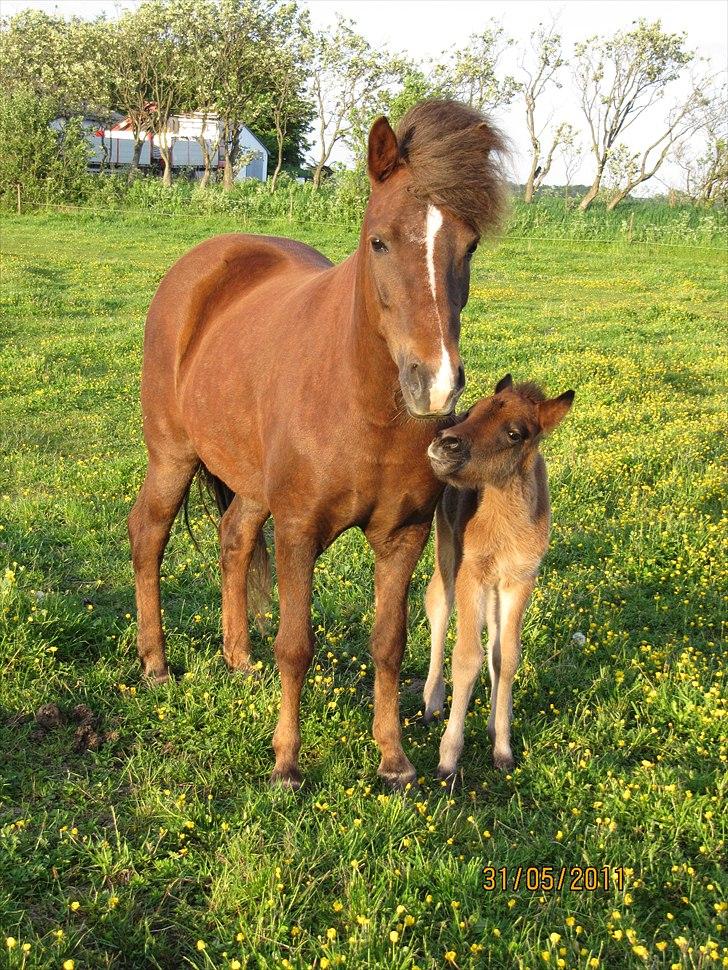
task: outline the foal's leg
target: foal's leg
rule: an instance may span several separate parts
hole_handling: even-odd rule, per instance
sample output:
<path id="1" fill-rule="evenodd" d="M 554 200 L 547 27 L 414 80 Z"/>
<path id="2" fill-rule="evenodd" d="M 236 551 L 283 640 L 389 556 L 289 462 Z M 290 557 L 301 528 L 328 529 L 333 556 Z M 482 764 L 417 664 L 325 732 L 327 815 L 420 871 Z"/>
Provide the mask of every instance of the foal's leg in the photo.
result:
<path id="1" fill-rule="evenodd" d="M 492 681 L 492 703 L 488 729 L 493 745 L 493 758 L 496 769 L 510 770 L 514 764 L 510 741 L 510 729 L 512 714 L 512 687 L 521 652 L 520 636 L 523 617 L 534 586 L 534 578 L 529 580 L 497 589 L 497 633 L 493 646 L 489 643 L 489 663 Z"/>
<path id="2" fill-rule="evenodd" d="M 277 523 L 275 531 L 276 558 L 280 606 L 280 624 L 275 643 L 275 655 L 280 674 L 282 691 L 280 714 L 273 740 L 276 762 L 270 781 L 297 789 L 301 783 L 298 761 L 300 746 L 300 702 L 303 683 L 313 655 L 313 635 L 310 615 L 313 569 L 319 549 L 308 536 L 285 529 Z"/>
<path id="3" fill-rule="evenodd" d="M 448 626 L 453 604 L 453 560 L 454 550 L 452 534 L 442 520 L 440 510 L 438 506 L 435 543 L 435 568 L 425 596 L 425 606 L 431 631 L 431 650 L 429 670 L 423 693 L 425 705 L 425 720 L 429 722 L 436 713 L 441 713 L 444 708 L 445 692 L 443 674 L 444 651 Z"/>
<path id="4" fill-rule="evenodd" d="M 375 667 L 373 734 L 382 756 L 377 774 L 395 787 L 402 787 L 416 780 L 416 772 L 402 749 L 399 710 L 399 676 L 407 635 L 407 596 L 411 577 L 429 534 L 429 523 L 407 527 L 384 541 L 367 536 L 375 552 L 375 621 L 371 641 L 371 649 Z"/>
<path id="5" fill-rule="evenodd" d="M 452 659 L 453 698 L 447 726 L 440 743 L 440 760 L 437 773 L 439 778 L 446 778 L 454 774 L 463 748 L 465 720 L 472 691 L 481 669 L 484 655 L 481 642 L 482 631 L 485 620 L 485 593 L 477 575 L 471 573 L 467 566 L 462 565 L 456 581 L 457 637 Z"/>
<path id="6" fill-rule="evenodd" d="M 222 592 L 223 658 L 230 669 L 244 671 L 250 669 L 250 643 L 247 610 L 248 603 L 247 582 L 249 569 L 260 531 L 268 515 L 268 509 L 237 494 L 220 521 Z"/>
<path id="7" fill-rule="evenodd" d="M 138 625 L 137 649 L 144 675 L 154 682 L 163 682 L 169 679 L 161 617 L 160 582 L 160 567 L 172 524 L 197 467 L 197 456 L 165 460 L 150 456 L 146 477 L 128 519 L 128 528 L 135 578 Z"/>

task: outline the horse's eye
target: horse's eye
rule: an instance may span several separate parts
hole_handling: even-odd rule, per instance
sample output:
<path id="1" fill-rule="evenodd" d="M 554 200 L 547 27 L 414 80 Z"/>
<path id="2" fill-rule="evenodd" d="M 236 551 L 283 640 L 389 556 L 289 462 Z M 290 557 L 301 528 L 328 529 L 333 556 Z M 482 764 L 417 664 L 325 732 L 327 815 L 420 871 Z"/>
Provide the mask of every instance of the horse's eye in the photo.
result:
<path id="1" fill-rule="evenodd" d="M 466 252 L 466 258 L 470 260 L 475 253 L 477 249 L 478 245 L 478 241 L 474 241 L 468 248 Z"/>
<path id="2" fill-rule="evenodd" d="M 521 433 L 514 429 L 510 429 L 507 433 L 510 441 L 514 443 L 521 441 L 523 437 Z"/>
<path id="3" fill-rule="evenodd" d="M 377 237 L 373 237 L 371 241 L 371 245 L 373 250 L 378 253 L 385 253 L 389 251 L 386 245 L 382 240 Z"/>

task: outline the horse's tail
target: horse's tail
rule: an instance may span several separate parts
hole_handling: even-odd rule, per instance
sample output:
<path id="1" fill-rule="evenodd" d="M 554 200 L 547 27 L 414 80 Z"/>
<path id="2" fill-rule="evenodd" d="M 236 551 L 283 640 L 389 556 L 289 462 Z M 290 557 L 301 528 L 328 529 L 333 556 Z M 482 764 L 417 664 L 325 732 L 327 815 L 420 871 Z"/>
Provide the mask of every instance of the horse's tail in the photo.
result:
<path id="1" fill-rule="evenodd" d="M 271 578 L 270 561 L 262 525 L 257 536 L 248 571 L 247 588 L 247 601 L 249 611 L 253 613 L 257 626 L 262 630 L 266 613 L 270 605 L 271 591 Z M 220 479 L 209 471 L 204 464 L 200 463 L 196 475 L 202 503 L 209 518 L 214 521 L 205 500 L 203 489 L 212 497 L 221 518 L 232 503 L 236 494 Z M 183 499 L 184 520 L 187 530 L 195 547 L 201 551 L 191 528 L 188 509 L 191 482 Z"/>

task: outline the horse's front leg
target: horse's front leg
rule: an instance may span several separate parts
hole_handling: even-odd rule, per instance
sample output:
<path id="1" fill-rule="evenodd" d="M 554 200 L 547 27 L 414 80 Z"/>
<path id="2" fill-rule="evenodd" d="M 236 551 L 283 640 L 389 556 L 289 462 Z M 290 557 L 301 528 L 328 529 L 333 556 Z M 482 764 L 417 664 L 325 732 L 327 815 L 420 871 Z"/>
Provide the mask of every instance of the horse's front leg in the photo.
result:
<path id="1" fill-rule="evenodd" d="M 275 535 L 276 559 L 280 605 L 280 623 L 275 643 L 275 654 L 281 680 L 281 704 L 279 718 L 273 740 L 276 761 L 270 782 L 298 789 L 301 783 L 298 761 L 300 746 L 300 702 L 303 683 L 313 655 L 313 636 L 310 613 L 313 569 L 319 549 L 312 539 L 299 531 L 279 526 L 276 522 Z"/>
<path id="2" fill-rule="evenodd" d="M 399 676 L 407 635 L 407 596 L 412 574 L 428 537 L 430 525 L 428 523 L 403 529 L 383 540 L 367 535 L 375 554 L 375 621 L 371 641 L 371 649 L 375 667 L 373 735 L 382 755 L 378 775 L 396 787 L 402 787 L 416 780 L 416 772 L 402 749 L 399 710 Z"/>

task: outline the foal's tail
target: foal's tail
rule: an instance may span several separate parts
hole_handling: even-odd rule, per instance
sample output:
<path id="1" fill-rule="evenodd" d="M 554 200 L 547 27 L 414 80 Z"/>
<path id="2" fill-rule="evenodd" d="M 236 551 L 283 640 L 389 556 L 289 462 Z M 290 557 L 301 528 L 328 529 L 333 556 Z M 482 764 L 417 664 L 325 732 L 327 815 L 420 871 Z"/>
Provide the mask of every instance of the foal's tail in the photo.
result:
<path id="1" fill-rule="evenodd" d="M 262 526 L 256 539 L 248 571 L 247 586 L 247 602 L 249 611 L 253 613 L 258 628 L 263 629 L 265 613 L 269 610 L 271 595 L 271 577 L 270 560 Z M 212 519 L 204 497 L 203 488 L 207 491 L 214 501 L 220 516 L 224 515 L 235 497 L 235 493 L 221 480 L 207 469 L 204 464 L 200 463 L 196 476 L 202 502 L 208 515 Z M 188 508 L 190 485 L 185 495 L 183 504 L 185 525 L 195 547 L 201 551 L 191 529 Z"/>

